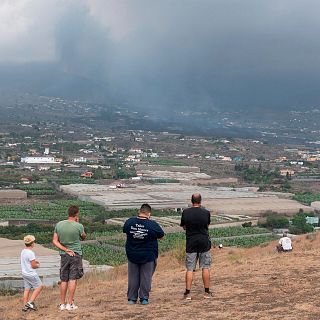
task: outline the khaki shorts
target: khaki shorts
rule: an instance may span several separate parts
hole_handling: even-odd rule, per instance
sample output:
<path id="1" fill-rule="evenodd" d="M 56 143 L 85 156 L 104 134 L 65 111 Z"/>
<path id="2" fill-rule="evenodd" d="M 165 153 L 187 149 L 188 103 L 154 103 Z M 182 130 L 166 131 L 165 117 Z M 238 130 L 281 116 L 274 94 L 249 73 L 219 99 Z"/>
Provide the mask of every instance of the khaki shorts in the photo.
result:
<path id="1" fill-rule="evenodd" d="M 211 252 L 209 251 L 201 253 L 186 253 L 186 265 L 187 271 L 194 271 L 196 268 L 197 261 L 199 260 L 199 267 L 202 269 L 210 269 L 212 260 Z"/>
<path id="2" fill-rule="evenodd" d="M 24 282 L 24 288 L 27 289 L 35 289 L 40 287 L 41 285 L 42 287 L 42 283 L 38 275 L 22 275 Z"/>
<path id="3" fill-rule="evenodd" d="M 65 255 L 61 255 L 60 276 L 61 281 L 66 282 L 70 280 L 77 280 L 83 277 L 83 269 L 82 258 L 80 255 L 76 254 L 75 256 L 71 256 L 67 254 L 63 254 Z"/>

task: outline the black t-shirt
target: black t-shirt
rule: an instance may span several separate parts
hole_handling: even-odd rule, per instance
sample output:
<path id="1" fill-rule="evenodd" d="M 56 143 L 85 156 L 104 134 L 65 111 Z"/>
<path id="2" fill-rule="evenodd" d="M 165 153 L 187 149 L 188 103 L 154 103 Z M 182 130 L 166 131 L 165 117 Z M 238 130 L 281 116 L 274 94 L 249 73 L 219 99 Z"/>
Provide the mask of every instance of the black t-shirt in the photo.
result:
<path id="1" fill-rule="evenodd" d="M 186 253 L 198 252 L 199 253 L 208 251 L 211 247 L 211 243 L 208 232 L 208 227 L 210 223 L 210 212 L 202 207 L 190 207 L 192 208 L 185 209 L 182 214 L 180 226 L 185 227 L 186 233 Z"/>
<path id="2" fill-rule="evenodd" d="M 137 264 L 141 264 L 153 261 L 157 259 L 158 255 L 158 239 L 164 237 L 164 232 L 158 223 L 152 220 L 145 219 L 141 219 L 137 217 L 133 217 L 128 219 L 125 223 L 123 228 L 123 232 L 127 234 L 126 249 L 126 253 L 129 261 Z"/>

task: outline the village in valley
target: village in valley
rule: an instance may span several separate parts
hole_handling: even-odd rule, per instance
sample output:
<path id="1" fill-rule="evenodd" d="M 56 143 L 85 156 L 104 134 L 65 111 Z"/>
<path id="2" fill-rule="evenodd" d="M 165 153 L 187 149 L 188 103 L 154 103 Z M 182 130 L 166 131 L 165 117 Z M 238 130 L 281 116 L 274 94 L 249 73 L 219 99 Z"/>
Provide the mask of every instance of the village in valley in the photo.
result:
<path id="1" fill-rule="evenodd" d="M 214 245 L 250 247 L 273 241 L 285 230 L 294 235 L 317 230 L 319 222 L 320 196 L 315 184 L 320 178 L 320 147 L 308 145 L 277 144 L 264 139 L 255 139 L 213 136 L 199 136 L 167 131 L 155 131 L 130 128 L 129 124 L 136 116 L 135 112 L 125 119 L 119 110 L 112 117 L 113 125 L 105 129 L 89 115 L 78 116 L 76 112 L 69 115 L 70 120 L 62 123 L 48 112 L 47 119 L 42 118 L 35 121 L 4 122 L 1 127 L 0 140 L 0 236 L 8 241 L 21 240 L 24 235 L 31 233 L 36 236 L 37 242 L 41 246 L 40 259 L 46 266 L 39 271 L 46 284 L 54 285 L 59 279 L 59 258 L 51 243 L 54 225 L 66 216 L 67 207 L 71 204 L 79 205 L 82 221 L 89 236 L 83 244 L 86 271 L 107 269 L 125 263 L 126 259 L 124 251 L 125 238 L 122 232 L 122 225 L 129 217 L 134 215 L 142 203 L 149 203 L 153 209 L 153 218 L 167 231 L 166 239 L 159 244 L 161 253 L 183 245 L 184 234 L 180 226 L 181 211 L 190 206 L 190 195 L 196 191 L 203 195 L 203 204 L 211 213 L 212 221 L 209 232 Z M 0 284 L 3 292 L 14 292 L 22 286 L 17 256 L 19 241 L 5 255 L 0 264 Z M 41 97 L 47 101 L 56 102 L 56 114 L 59 119 L 59 108 L 65 109 L 67 105 L 79 105 L 79 103 Z M 79 110 L 90 110 L 83 106 Z M 7 247 L 9 243 L 3 242 L 3 246 Z"/>

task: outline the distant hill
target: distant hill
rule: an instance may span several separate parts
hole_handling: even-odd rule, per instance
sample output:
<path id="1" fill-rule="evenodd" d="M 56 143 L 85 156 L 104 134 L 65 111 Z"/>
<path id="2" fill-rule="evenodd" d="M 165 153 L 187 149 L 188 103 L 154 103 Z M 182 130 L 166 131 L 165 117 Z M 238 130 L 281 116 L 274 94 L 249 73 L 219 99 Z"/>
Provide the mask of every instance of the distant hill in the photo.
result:
<path id="1" fill-rule="evenodd" d="M 105 89 L 102 85 L 87 78 L 64 72 L 58 64 L 52 63 L 26 63 L 24 64 L 0 64 L 0 90 L 27 92 L 39 95 L 60 97 L 72 100 L 93 101 L 102 101 Z"/>
<path id="2" fill-rule="evenodd" d="M 320 236 L 309 235 L 296 238 L 293 242 L 294 251 L 286 254 L 277 254 L 274 248 L 277 242 L 249 249 L 225 248 L 221 250 L 213 249 L 213 263 L 211 285 L 214 295 L 213 299 L 204 300 L 202 296 L 203 292 L 200 272 L 196 271 L 194 285 L 192 289 L 192 299 L 189 303 L 181 299 L 184 291 L 184 266 L 175 259 L 176 255 L 171 253 L 160 257 L 158 268 L 154 277 L 149 306 L 134 305 L 128 307 L 126 299 L 126 266 L 121 266 L 108 273 L 86 276 L 80 283 L 76 296 L 76 302 L 79 306 L 78 310 L 70 314 L 58 311 L 57 307 L 59 300 L 58 288 L 45 290 L 38 301 L 39 311 L 28 315 L 28 319 L 40 319 L 44 318 L 48 320 L 65 319 L 90 319 L 94 320 L 149 319 L 166 320 L 205 319 L 224 320 L 228 319 L 245 320 L 268 320 L 272 319 L 291 320 L 299 319 L 304 320 L 318 320 L 320 316 L 320 307 L 318 301 L 320 290 L 317 284 L 320 276 L 320 271 L 317 267 L 319 256 Z M 20 296 L 13 297 L 0 297 L 0 319 L 12 320 L 21 319 L 20 302 Z"/>

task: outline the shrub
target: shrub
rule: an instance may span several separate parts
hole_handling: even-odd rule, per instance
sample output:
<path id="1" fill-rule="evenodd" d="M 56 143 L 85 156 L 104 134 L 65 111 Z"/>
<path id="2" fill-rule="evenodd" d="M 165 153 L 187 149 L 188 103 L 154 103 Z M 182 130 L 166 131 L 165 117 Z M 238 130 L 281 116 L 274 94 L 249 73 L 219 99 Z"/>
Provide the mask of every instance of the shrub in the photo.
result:
<path id="1" fill-rule="evenodd" d="M 242 227 L 252 227 L 252 222 L 251 221 L 249 222 L 244 222 L 242 225 Z"/>
<path id="2" fill-rule="evenodd" d="M 286 228 L 289 226 L 289 222 L 288 218 L 285 217 L 280 215 L 275 214 L 271 214 L 266 217 L 266 222 L 264 226 L 268 228 Z"/>
<path id="3" fill-rule="evenodd" d="M 304 213 L 300 212 L 299 211 L 292 219 L 292 225 L 289 229 L 290 233 L 298 234 L 302 234 L 312 232 L 314 229 L 314 227 L 306 222 L 306 216 Z"/>

